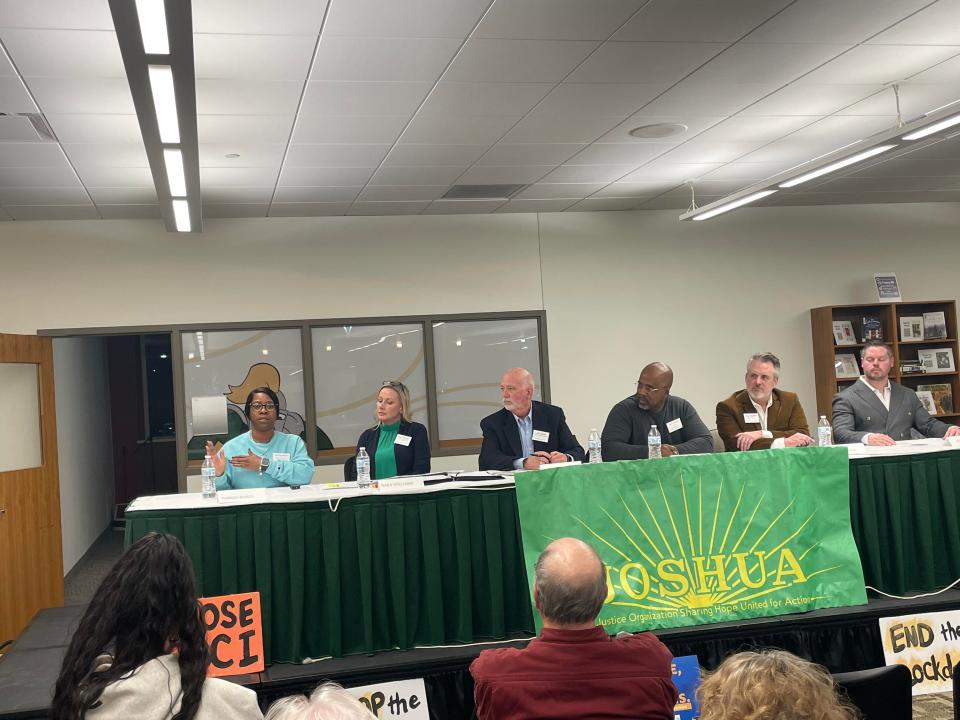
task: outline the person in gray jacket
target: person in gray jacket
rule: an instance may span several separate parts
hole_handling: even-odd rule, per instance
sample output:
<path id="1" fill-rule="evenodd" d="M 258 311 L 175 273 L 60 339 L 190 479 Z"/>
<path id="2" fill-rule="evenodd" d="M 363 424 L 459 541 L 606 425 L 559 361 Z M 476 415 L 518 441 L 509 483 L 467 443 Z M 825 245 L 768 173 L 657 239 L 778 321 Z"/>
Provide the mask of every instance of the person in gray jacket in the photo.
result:
<path id="1" fill-rule="evenodd" d="M 647 439 L 651 426 L 657 425 L 662 439 L 662 455 L 666 457 L 678 454 L 708 453 L 713 451 L 714 445 L 711 434 L 691 404 L 682 398 L 670 395 L 673 379 L 673 370 L 663 362 L 654 362 L 644 367 L 637 382 L 637 393 L 617 403 L 610 411 L 601 436 L 604 460 L 644 459 L 648 457 Z"/>
<path id="2" fill-rule="evenodd" d="M 960 434 L 960 428 L 950 425 L 930 416 L 913 390 L 890 381 L 889 375 L 894 363 L 894 356 L 890 347 L 881 341 L 869 341 L 861 351 L 862 376 L 850 386 L 834 396 L 832 403 L 834 438 L 839 444 L 862 443 L 866 445 L 894 445 L 897 441 L 925 437 L 950 437 Z"/>

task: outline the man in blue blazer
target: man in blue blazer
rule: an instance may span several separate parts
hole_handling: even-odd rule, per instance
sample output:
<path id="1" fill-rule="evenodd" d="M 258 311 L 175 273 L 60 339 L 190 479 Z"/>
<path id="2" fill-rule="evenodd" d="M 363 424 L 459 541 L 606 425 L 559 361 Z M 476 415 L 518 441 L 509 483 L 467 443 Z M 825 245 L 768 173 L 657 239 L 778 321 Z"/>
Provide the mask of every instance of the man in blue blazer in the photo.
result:
<path id="1" fill-rule="evenodd" d="M 501 379 L 500 388 L 504 409 L 486 417 L 480 422 L 483 440 L 479 458 L 479 470 L 507 470 L 536 469 L 547 464 L 584 460 L 584 451 L 569 428 L 561 408 L 533 400 L 534 382 L 532 375 L 524 368 L 514 368 L 507 371 Z"/>
<path id="2" fill-rule="evenodd" d="M 913 390 L 888 380 L 894 361 L 892 350 L 883 341 L 869 341 L 861 352 L 862 377 L 833 397 L 833 423 L 835 440 L 840 443 L 862 443 L 866 445 L 893 445 L 898 441 L 922 437 L 948 437 L 960 434 L 960 428 L 950 425 L 930 416 Z"/>

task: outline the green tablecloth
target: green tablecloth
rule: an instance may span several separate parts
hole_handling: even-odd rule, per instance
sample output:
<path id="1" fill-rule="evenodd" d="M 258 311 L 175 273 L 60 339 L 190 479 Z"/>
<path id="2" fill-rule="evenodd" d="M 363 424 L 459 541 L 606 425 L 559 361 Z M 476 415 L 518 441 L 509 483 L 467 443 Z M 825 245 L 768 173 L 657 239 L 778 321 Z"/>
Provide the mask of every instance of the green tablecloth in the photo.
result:
<path id="1" fill-rule="evenodd" d="M 860 553 L 866 584 L 888 593 L 901 595 L 926 592 L 944 587 L 960 577 L 960 452 L 947 451 L 919 455 L 858 459 L 850 461 L 850 479 L 851 525 Z"/>
<path id="2" fill-rule="evenodd" d="M 511 488 L 494 490 L 454 490 L 418 495 L 377 496 L 343 500 L 335 513 L 323 502 L 225 507 L 179 511 L 128 512 L 126 531 L 127 545 L 152 530 L 170 532 L 183 540 L 193 561 L 201 594 L 208 596 L 260 590 L 264 625 L 266 662 L 298 662 L 307 657 L 337 656 L 389 649 L 503 638 L 520 631 L 534 631 L 520 540 L 515 491 Z"/>

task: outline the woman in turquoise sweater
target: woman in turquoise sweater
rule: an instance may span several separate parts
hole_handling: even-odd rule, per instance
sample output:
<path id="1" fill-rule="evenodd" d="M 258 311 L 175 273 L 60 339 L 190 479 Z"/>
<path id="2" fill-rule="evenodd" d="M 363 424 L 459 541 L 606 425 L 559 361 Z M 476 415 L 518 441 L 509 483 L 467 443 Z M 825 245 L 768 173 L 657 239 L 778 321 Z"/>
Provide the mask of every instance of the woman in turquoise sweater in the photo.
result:
<path id="1" fill-rule="evenodd" d="M 426 428 L 422 424 L 412 421 L 410 409 L 411 404 L 409 391 L 403 383 L 398 381 L 385 381 L 378 394 L 376 409 L 377 425 L 364 431 L 358 440 L 357 449 L 365 447 L 371 461 L 371 478 L 377 480 L 403 475 L 425 474 L 430 472 L 430 447 Z M 356 481 L 355 456 L 345 464 L 345 480 Z"/>

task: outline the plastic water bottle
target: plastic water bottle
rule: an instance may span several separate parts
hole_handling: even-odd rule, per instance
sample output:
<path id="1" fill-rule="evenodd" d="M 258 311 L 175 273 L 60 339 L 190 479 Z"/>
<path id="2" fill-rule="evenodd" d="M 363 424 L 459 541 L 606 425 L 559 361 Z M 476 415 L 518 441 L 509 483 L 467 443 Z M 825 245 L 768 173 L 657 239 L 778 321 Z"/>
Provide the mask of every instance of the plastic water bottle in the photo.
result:
<path id="1" fill-rule="evenodd" d="M 830 423 L 825 415 L 821 415 L 818 424 L 818 447 L 829 447 L 833 445 L 833 437 L 832 428 Z"/>
<path id="2" fill-rule="evenodd" d="M 361 447 L 358 452 L 356 460 L 357 478 L 357 485 L 359 489 L 368 489 L 371 487 L 370 466 L 370 458 L 365 448 Z"/>
<path id="3" fill-rule="evenodd" d="M 201 467 L 202 485 L 201 483 L 202 498 L 207 499 L 216 498 L 217 494 L 216 485 L 216 470 L 212 459 L 210 455 L 206 454 Z"/>
<path id="4" fill-rule="evenodd" d="M 589 463 L 602 463 L 601 442 L 601 438 L 595 427 L 590 432 L 588 439 L 588 451 Z"/>
<path id="5" fill-rule="evenodd" d="M 656 425 L 652 425 L 648 435 L 648 456 L 650 459 L 662 457 L 661 446 L 661 436 Z"/>

